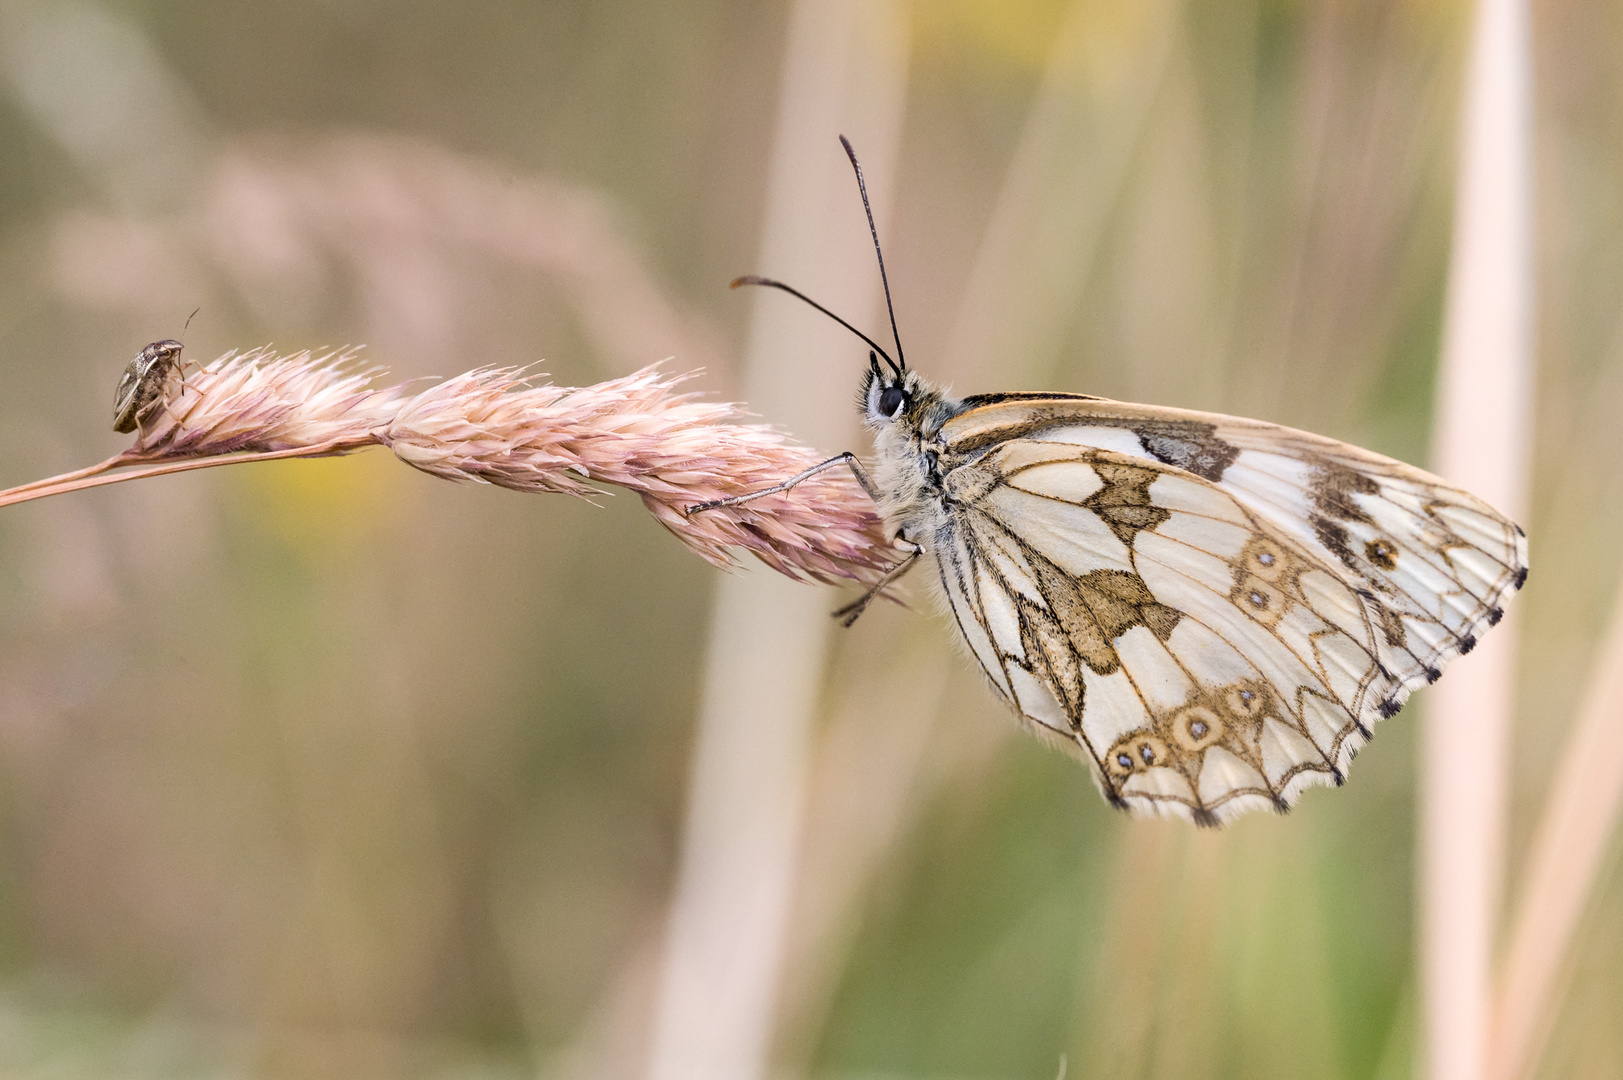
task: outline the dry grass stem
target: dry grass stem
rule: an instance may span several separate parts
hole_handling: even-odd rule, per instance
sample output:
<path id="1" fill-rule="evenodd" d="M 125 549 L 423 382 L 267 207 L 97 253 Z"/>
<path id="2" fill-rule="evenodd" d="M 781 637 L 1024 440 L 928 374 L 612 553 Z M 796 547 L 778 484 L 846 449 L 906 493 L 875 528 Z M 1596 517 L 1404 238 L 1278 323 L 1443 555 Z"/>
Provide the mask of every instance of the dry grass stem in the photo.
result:
<path id="1" fill-rule="evenodd" d="M 1532 400 L 1532 241 L 1527 10 L 1524 0 L 1478 0 L 1466 87 L 1443 349 L 1438 378 L 1434 453 L 1437 471 L 1515 517 L 1525 517 Z M 1483 1080 L 1490 1075 L 1492 960 L 1502 887 L 1516 643 L 1514 614 L 1430 694 L 1422 730 L 1418 916 L 1425 1073 L 1432 1080 Z"/>
<path id="2" fill-rule="evenodd" d="M 357 367 L 354 352 L 279 354 L 259 349 L 224 356 L 172 385 L 167 400 L 144 417 L 133 447 L 99 464 L 0 492 L 0 506 L 128 480 L 241 462 L 341 454 L 370 446 L 389 446 L 403 462 L 442 479 L 490 484 L 518 491 L 593 497 L 605 483 L 635 492 L 656 519 L 699 556 L 717 566 L 732 566 L 734 549 L 743 549 L 791 579 L 872 583 L 894 559 L 869 500 L 850 476 L 824 473 L 784 495 L 689 517 L 685 507 L 766 487 L 822 459 L 766 425 L 738 423 L 738 409 L 675 390 L 683 378 L 650 369 L 583 389 L 537 384 L 522 369 L 478 369 L 411 393 L 408 386 L 373 387 L 378 370 Z"/>
<path id="3" fill-rule="evenodd" d="M 1623 595 L 1621 591 L 1613 607 L 1610 627 L 1598 650 L 1580 712 L 1562 757 L 1530 850 L 1522 893 L 1498 980 L 1492 1027 L 1490 1080 L 1512 1080 L 1532 1074 L 1554 1017 L 1573 936 L 1599 876 L 1623 801 Z"/>

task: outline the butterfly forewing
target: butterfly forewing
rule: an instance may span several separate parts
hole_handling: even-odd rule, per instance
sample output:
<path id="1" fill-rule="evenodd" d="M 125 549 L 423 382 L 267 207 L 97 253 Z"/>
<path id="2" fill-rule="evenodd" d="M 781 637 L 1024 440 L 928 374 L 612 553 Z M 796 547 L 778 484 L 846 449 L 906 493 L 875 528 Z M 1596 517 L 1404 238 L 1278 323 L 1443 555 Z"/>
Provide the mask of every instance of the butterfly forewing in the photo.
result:
<path id="1" fill-rule="evenodd" d="M 996 688 L 1034 729 L 1087 758 L 1108 798 L 1135 810 L 1216 821 L 1262 806 L 1286 807 L 1311 783 L 1338 783 L 1372 727 L 1498 619 L 1505 596 L 1525 578 L 1526 546 L 1521 530 L 1475 498 L 1409 466 L 1326 439 L 1251 421 L 1083 398 L 1023 396 L 974 399 L 938 433 L 948 521 L 935 546 L 943 589 L 967 643 Z"/>

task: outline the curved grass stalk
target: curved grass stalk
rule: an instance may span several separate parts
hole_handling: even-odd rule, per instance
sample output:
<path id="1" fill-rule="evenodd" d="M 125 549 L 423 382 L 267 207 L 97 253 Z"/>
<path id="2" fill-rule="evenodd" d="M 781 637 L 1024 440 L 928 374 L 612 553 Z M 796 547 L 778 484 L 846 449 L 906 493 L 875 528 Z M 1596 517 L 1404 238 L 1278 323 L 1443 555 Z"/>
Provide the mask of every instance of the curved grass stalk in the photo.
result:
<path id="1" fill-rule="evenodd" d="M 335 442 L 324 446 L 287 448 L 282 450 L 228 454 L 199 458 L 189 458 L 167 461 L 141 469 L 107 475 L 109 470 L 144 459 L 124 453 L 93 466 L 0 491 L 0 507 L 72 492 L 129 481 L 226 465 L 301 457 L 330 456 L 362 447 L 358 445 Z"/>

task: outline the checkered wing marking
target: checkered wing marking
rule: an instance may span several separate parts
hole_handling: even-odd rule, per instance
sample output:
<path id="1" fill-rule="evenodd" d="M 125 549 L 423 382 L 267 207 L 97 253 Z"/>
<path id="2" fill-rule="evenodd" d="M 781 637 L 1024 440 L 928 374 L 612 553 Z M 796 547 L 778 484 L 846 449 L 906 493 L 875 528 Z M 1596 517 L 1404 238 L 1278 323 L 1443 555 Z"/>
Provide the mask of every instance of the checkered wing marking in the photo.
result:
<path id="1" fill-rule="evenodd" d="M 950 524 L 934 545 L 943 590 L 970 651 L 1028 727 L 1089 761 L 1107 798 L 1136 812 L 1179 816 L 1210 824 L 1259 807 L 1286 808 L 1311 784 L 1338 783 L 1372 727 L 1407 690 L 1412 671 L 1443 656 L 1453 638 L 1412 636 L 1424 653 L 1391 645 L 1391 610 L 1408 626 L 1418 612 L 1454 615 L 1456 627 L 1470 624 L 1465 601 L 1447 597 L 1494 591 L 1480 580 L 1457 584 L 1467 569 L 1493 565 L 1494 554 L 1469 545 L 1502 537 L 1483 524 L 1479 508 L 1404 487 L 1404 497 L 1367 514 L 1378 527 L 1441 518 L 1449 522 L 1448 550 L 1415 571 L 1391 573 L 1375 587 L 1325 552 L 1307 523 L 1283 528 L 1275 518 L 1288 504 L 1288 487 L 1273 494 L 1270 515 L 1256 509 L 1254 495 L 1142 456 L 1039 435 L 1004 441 L 947 472 Z M 1260 457 L 1252 467 L 1262 478 L 1271 463 Z"/>
<path id="2" fill-rule="evenodd" d="M 1380 705 L 1385 716 L 1397 712 L 1414 688 L 1436 680 L 1449 661 L 1473 648 L 1480 635 L 1500 621 L 1505 604 L 1527 578 L 1528 544 L 1523 530 L 1480 499 L 1421 470 L 1347 444 L 1306 433 L 1248 423 L 1218 429 L 1218 435 L 1240 451 L 1219 482 L 1268 523 L 1329 564 L 1355 589 L 1365 611 L 1378 628 L 1379 659 L 1396 683 Z"/>

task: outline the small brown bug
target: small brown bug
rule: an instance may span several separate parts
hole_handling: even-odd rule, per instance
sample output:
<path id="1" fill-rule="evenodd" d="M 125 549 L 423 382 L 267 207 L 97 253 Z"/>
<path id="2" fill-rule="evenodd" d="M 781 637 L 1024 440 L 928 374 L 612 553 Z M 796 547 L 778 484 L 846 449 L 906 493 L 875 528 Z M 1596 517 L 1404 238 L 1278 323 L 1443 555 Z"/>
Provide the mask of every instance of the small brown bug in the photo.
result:
<path id="1" fill-rule="evenodd" d="M 150 343 L 128 363 L 115 392 L 115 413 L 113 427 L 116 432 L 126 433 L 134 431 L 143 415 L 161 398 L 170 375 L 180 370 L 180 355 L 184 345 L 174 340 L 166 339 Z"/>

